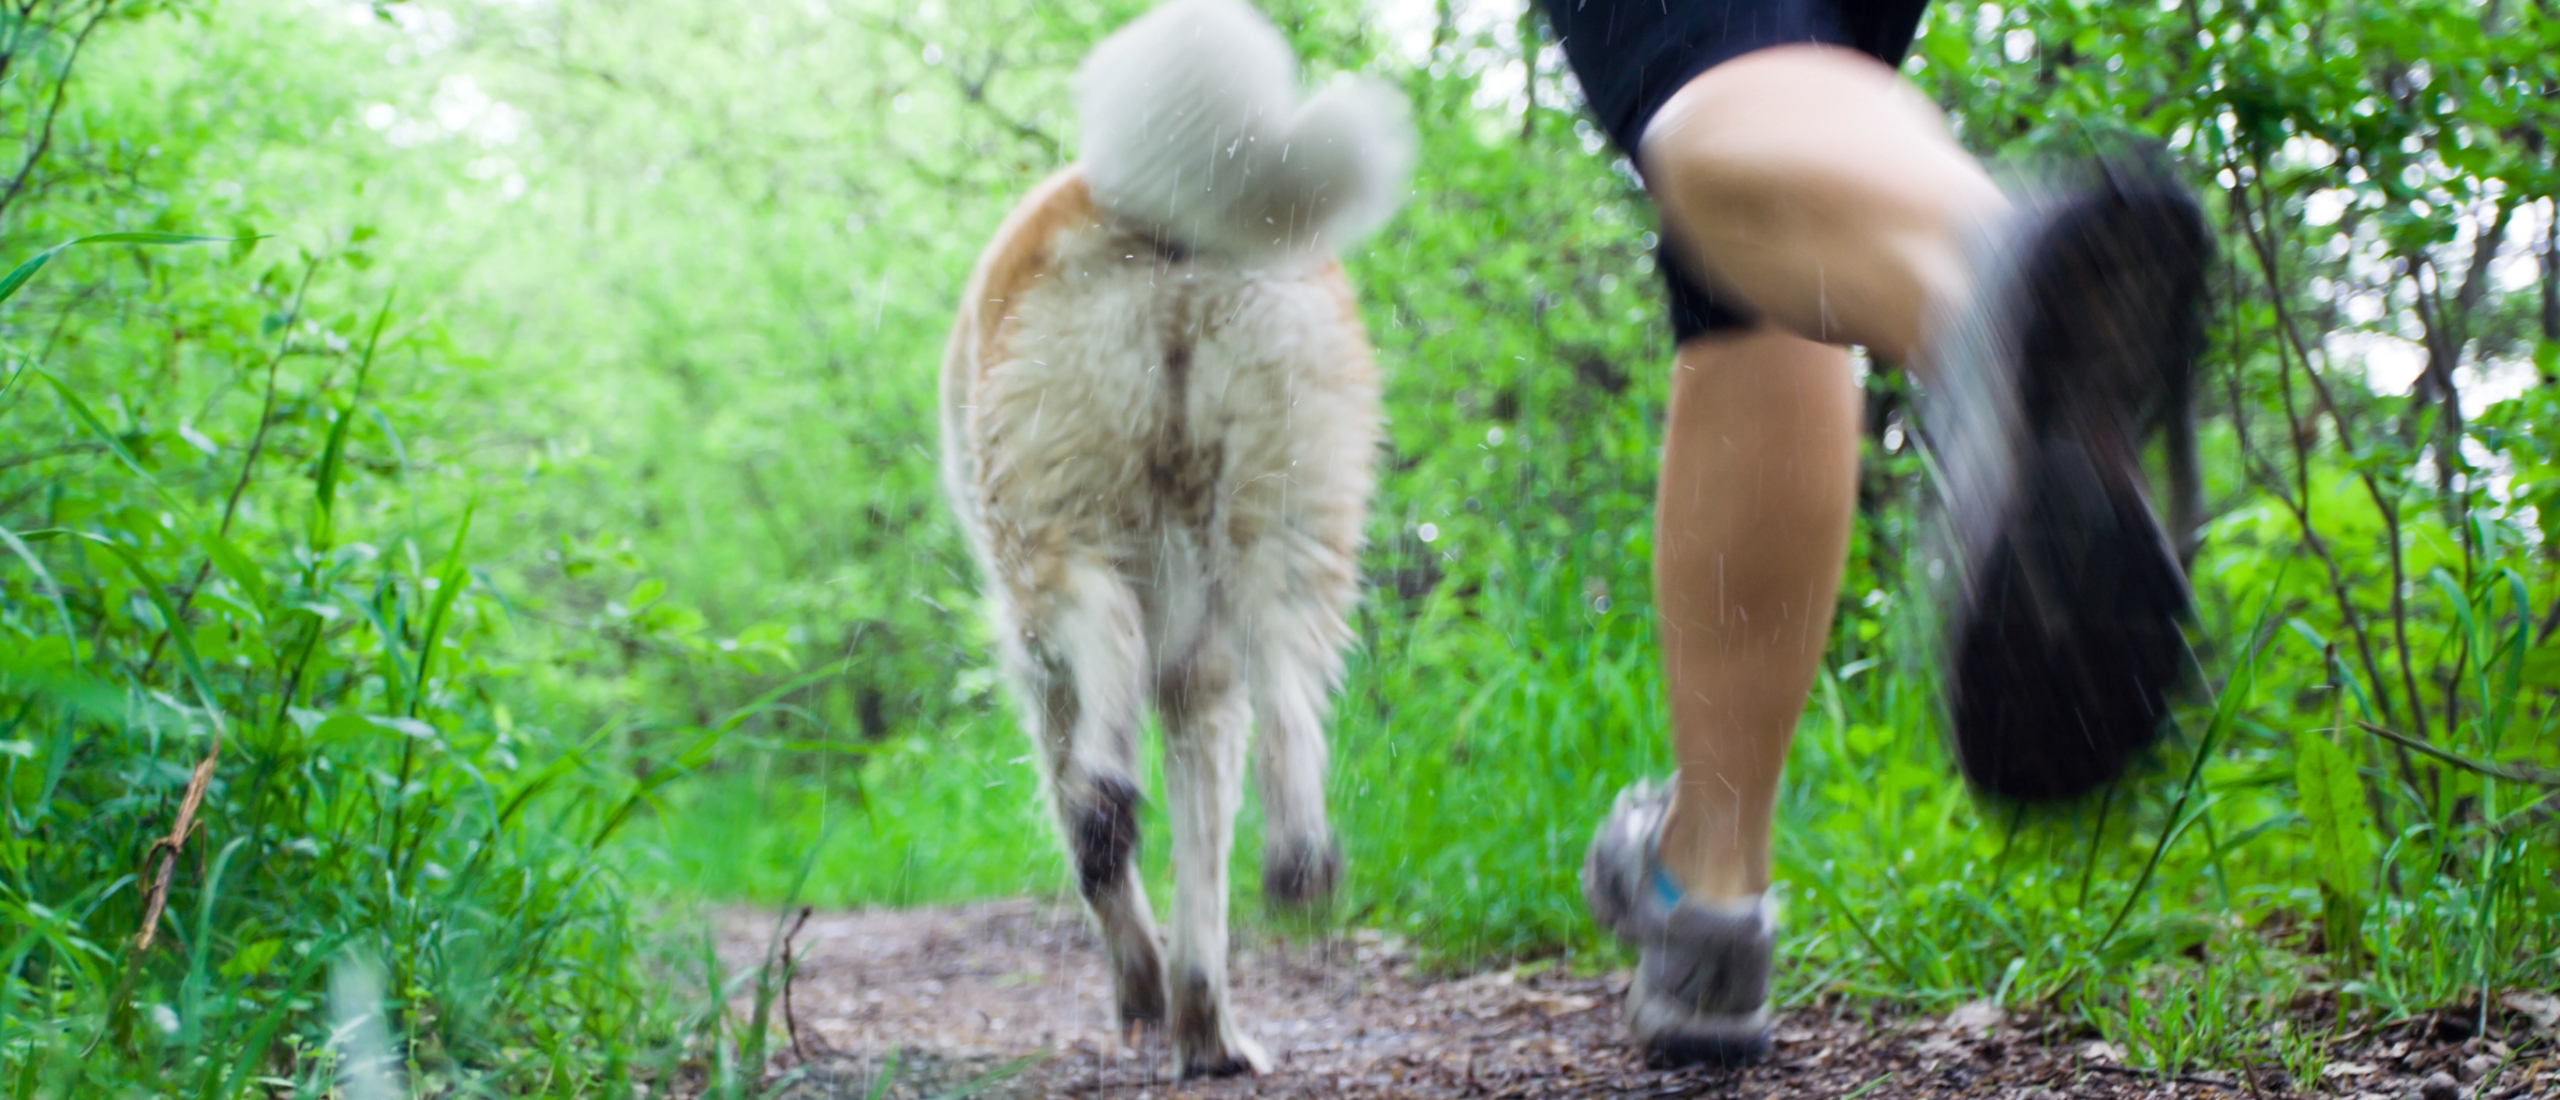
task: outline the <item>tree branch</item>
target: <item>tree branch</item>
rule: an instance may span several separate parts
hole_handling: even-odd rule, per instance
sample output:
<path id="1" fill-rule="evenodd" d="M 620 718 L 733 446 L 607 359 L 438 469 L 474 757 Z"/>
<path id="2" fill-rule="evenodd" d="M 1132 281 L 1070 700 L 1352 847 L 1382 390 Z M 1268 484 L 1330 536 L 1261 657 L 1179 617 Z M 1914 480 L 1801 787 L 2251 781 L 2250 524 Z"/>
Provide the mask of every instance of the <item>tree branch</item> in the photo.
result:
<path id="1" fill-rule="evenodd" d="M 113 0 L 101 0 L 74 37 L 71 48 L 57 73 L 54 92 L 44 118 L 36 146 L 27 153 L 19 169 L 4 191 L 0 191 L 0 215 L 21 195 L 34 169 L 50 149 L 56 122 L 65 103 L 73 69 L 90 35 L 109 13 Z"/>
<path id="2" fill-rule="evenodd" d="M 105 450 L 104 444 L 92 442 L 77 442 L 40 449 L 0 459 L 0 471 L 64 455 L 93 453 Z"/>
<path id="3" fill-rule="evenodd" d="M 1016 136 L 1036 143 L 1053 157 L 1065 157 L 1066 148 L 1063 142 L 1039 127 L 1013 116 L 992 102 L 986 94 L 987 86 L 1000 70 L 1004 60 L 1004 50 L 1000 45 L 989 50 L 985 63 L 974 77 L 964 72 L 957 61 L 945 67 L 966 104 L 977 108 L 1000 127 Z M 920 48 L 928 44 L 900 20 L 892 19 L 875 23 L 892 36 L 911 46 Z"/>
<path id="4" fill-rule="evenodd" d="M 2501 253 L 2515 209 L 2513 198 L 2501 198 L 2497 204 L 2493 220 L 2475 233 L 2470 261 L 2455 301 L 2464 335 L 2468 333 L 2468 322 L 2488 287 L 2490 268 Z"/>

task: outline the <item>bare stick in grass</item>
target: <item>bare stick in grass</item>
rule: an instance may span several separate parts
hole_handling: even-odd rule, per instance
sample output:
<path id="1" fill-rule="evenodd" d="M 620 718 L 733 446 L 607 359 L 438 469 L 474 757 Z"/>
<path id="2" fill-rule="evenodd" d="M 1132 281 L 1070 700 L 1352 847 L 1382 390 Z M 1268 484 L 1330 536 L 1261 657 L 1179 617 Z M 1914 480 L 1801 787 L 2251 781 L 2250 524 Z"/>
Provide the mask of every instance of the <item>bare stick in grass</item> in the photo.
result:
<path id="1" fill-rule="evenodd" d="M 793 941 L 809 920 L 813 912 L 814 906 L 803 905 L 793 923 L 783 936 L 781 959 L 784 975 L 781 993 L 789 1048 L 794 1057 L 806 1063 L 810 1056 L 804 1045 L 792 995 L 793 987 L 799 974 Z"/>
<path id="2" fill-rule="evenodd" d="M 2360 721 L 2356 724 L 2369 733 L 2406 749 L 2420 753 L 2456 767 L 2488 777 L 2514 783 L 2560 788 L 2560 773 L 2522 765 L 2508 766 L 2481 761 L 2446 750 L 2415 738 L 2369 722 Z"/>
<path id="3" fill-rule="evenodd" d="M 103 536 L 84 533 L 78 536 L 107 549 L 123 561 L 164 619 L 164 638 L 174 640 L 182 669 L 193 685 L 212 726 L 211 743 L 193 771 L 169 834 L 152 844 L 146 858 L 144 916 L 135 941 L 136 954 L 150 949 L 165 904 L 177 854 L 194 829 L 194 817 L 203 800 L 222 750 L 226 726 L 221 708 L 190 639 L 185 634 L 164 586 L 133 549 Z"/>
<path id="4" fill-rule="evenodd" d="M 2255 480 L 2291 513 L 2301 537 L 2301 545 L 2322 563 L 2341 620 L 2352 636 L 2374 703 L 2387 721 L 2396 717 L 2394 699 L 2382 676 L 2365 619 L 2355 608 L 2349 583 L 2311 517 L 2310 463 L 2306 435 L 2316 427 L 2305 422 L 2293 398 L 2291 363 L 2300 360 L 2323 407 L 2331 411 L 2343 447 L 2351 453 L 2356 449 L 2351 425 L 2335 411 L 2334 403 L 2316 371 L 2312 370 L 2275 283 L 2280 269 L 2263 252 L 2273 246 L 2259 241 L 2257 227 L 2250 221 L 2252 208 L 2238 190 L 2231 193 L 2233 218 L 2260 248 L 2260 264 L 2280 325 L 2278 352 L 2283 407 L 2295 460 L 2293 486 L 2286 486 L 2282 473 L 2257 455 L 2250 439 L 2237 370 L 2225 372 L 2233 409 L 2232 417 L 2244 461 Z M 2229 266 L 2233 287 L 2239 287 L 2240 272 L 2235 262 Z M 2289 345 L 2295 359 L 2284 357 Z M 2375 494 L 2369 475 L 2362 475 Z"/>

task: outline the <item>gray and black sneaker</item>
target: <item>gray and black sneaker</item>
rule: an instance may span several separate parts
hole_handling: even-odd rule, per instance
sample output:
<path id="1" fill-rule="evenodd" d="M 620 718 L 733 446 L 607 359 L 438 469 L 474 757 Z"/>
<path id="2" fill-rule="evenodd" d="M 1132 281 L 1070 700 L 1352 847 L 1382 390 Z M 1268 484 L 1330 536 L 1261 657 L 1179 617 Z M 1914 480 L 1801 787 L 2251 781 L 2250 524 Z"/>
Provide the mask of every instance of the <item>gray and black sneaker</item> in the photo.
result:
<path id="1" fill-rule="evenodd" d="M 1596 922 L 1639 948 L 1639 961 L 1623 1009 L 1628 1029 L 1647 1062 L 1658 1067 L 1694 1065 L 1730 1066 L 1757 1060 L 1769 1053 L 1770 1033 L 1766 1002 L 1774 949 L 1775 914 L 1765 895 L 1739 907 L 1707 906 L 1683 898 L 1655 859 L 1656 839 L 1671 802 L 1669 785 L 1641 780 L 1622 790 L 1589 847 L 1582 873 L 1583 894 Z"/>
<path id="2" fill-rule="evenodd" d="M 2083 795 L 2114 780 L 2159 737 L 2171 699 L 2192 665 L 2182 627 L 2192 602 L 2179 557 L 2147 501 L 2141 455 L 2144 437 L 2186 402 L 2203 337 L 2201 313 L 2213 242 L 2195 199 L 2161 170 L 2114 163 L 2099 184 L 2057 200 L 2027 203 L 1977 250 L 1980 294 L 1966 311 L 1947 320 L 1934 347 L 1937 423 L 1931 433 L 1944 479 L 1959 568 L 1945 651 L 1954 755 L 1965 777 L 1987 795 L 2021 801 L 2057 801 Z"/>

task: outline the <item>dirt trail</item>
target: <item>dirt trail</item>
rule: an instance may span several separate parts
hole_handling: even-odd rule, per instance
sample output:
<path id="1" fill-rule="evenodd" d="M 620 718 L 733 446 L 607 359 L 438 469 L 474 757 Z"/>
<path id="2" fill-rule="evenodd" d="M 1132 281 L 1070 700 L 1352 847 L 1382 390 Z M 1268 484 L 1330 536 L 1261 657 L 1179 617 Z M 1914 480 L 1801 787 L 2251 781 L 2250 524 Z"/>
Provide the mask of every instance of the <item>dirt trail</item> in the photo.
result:
<path id="1" fill-rule="evenodd" d="M 2041 1045 L 1986 1004 L 1936 1019 L 1797 1010 L 1780 1020 L 1771 1061 L 1740 1071 L 1648 1072 L 1620 1039 L 1615 1001 L 1624 976 L 1582 978 L 1549 970 L 1499 971 L 1449 980 L 1418 973 L 1395 944 L 1371 934 L 1316 944 L 1253 940 L 1237 947 L 1232 971 L 1241 1026 L 1270 1050 L 1278 1068 L 1261 1078 L 1185 1082 L 1172 1079 L 1170 1051 L 1152 1040 L 1132 1049 L 1112 1032 L 1099 945 L 1073 908 L 1018 900 L 960 908 L 816 914 L 795 937 L 803 963 L 790 997 L 800 1049 L 783 1057 L 793 1100 L 866 1099 L 894 1059 L 884 1097 L 931 1098 L 978 1085 L 977 1095 L 1013 1097 L 1208 1098 L 1249 1097 L 1789 1097 L 2214 1100 L 2297 1095 L 2275 1074 L 2254 1087 L 2207 1074 L 2168 1082 L 2119 1070 L 2086 1044 Z M 2399 1052 L 2327 1079 L 2324 1095 L 2416 1100 L 2430 1071 L 2461 1072 L 2464 1043 L 2401 1043 Z M 2560 1071 L 2545 1046 L 2498 1076 L 2486 1097 L 2560 1096 Z M 732 912 L 721 920 L 723 954 L 732 965 L 750 965 L 764 953 L 776 926 L 772 913 Z"/>

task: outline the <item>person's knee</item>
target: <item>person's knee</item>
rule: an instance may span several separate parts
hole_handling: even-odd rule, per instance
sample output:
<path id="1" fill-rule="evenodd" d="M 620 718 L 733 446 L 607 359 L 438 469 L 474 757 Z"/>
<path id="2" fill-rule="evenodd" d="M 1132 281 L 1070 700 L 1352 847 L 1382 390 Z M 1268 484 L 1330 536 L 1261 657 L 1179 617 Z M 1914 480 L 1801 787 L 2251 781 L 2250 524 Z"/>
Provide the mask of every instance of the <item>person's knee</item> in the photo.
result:
<path id="1" fill-rule="evenodd" d="M 1844 183 L 1894 185 L 1890 175 L 1938 175 L 1940 160 L 1961 164 L 1964 176 L 1980 172 L 1955 142 L 1939 109 L 1886 65 L 1860 52 L 1827 46 L 1802 45 L 1761 50 L 1719 65 L 1691 79 L 1662 106 L 1645 128 L 1638 158 L 1654 191 L 1697 189 L 1726 200 L 1766 202 L 1821 185 L 1835 175 Z"/>
<path id="2" fill-rule="evenodd" d="M 1898 99 L 1899 77 L 1876 60 L 1853 51 L 1817 46 L 1792 46 L 1759 51 L 1720 65 L 1692 78 L 1659 109 L 1642 134 L 1640 158 L 1650 171 L 1684 172 L 1735 165 L 1750 166 L 1822 145 L 1875 122 L 1884 105 Z"/>
<path id="3" fill-rule="evenodd" d="M 1715 281 L 1777 324 L 1827 342 L 1859 342 L 1902 357 L 1915 346 L 1926 307 L 1961 290 L 1960 226 L 2005 202 L 1987 174 L 1953 141 L 1936 109 L 1885 66 L 1859 53 L 1829 48 L 1786 47 L 1757 52 L 1707 71 L 1675 94 L 1646 130 L 1639 160 L 1665 225 L 1696 272 Z"/>

